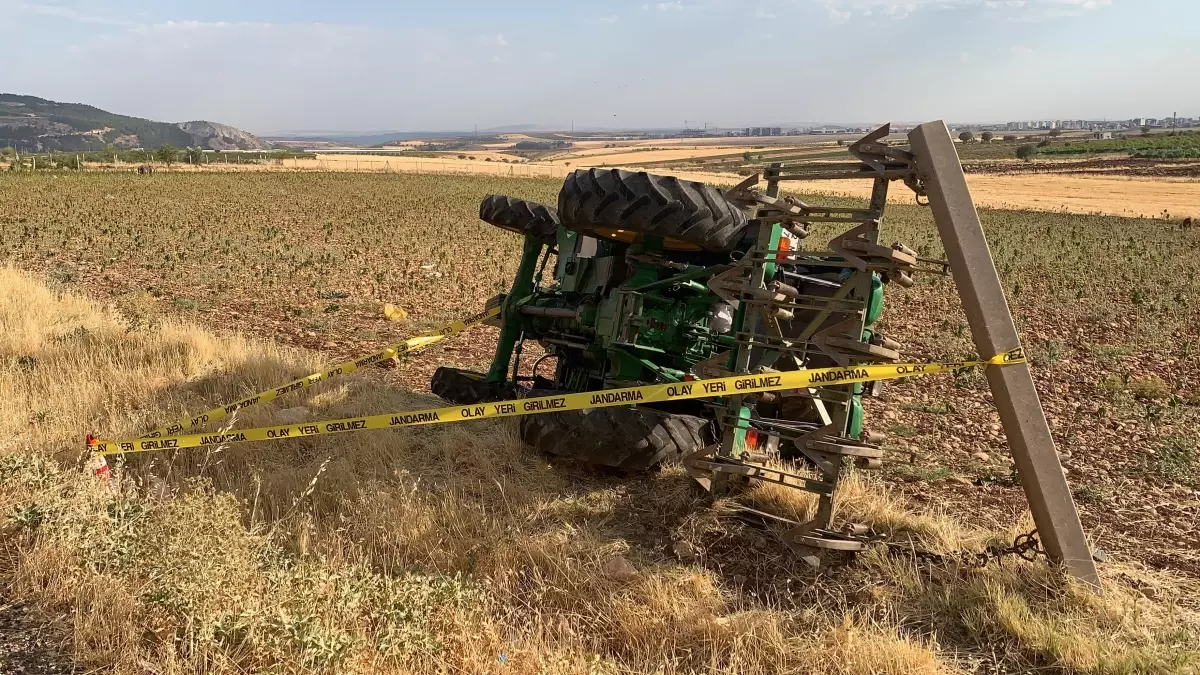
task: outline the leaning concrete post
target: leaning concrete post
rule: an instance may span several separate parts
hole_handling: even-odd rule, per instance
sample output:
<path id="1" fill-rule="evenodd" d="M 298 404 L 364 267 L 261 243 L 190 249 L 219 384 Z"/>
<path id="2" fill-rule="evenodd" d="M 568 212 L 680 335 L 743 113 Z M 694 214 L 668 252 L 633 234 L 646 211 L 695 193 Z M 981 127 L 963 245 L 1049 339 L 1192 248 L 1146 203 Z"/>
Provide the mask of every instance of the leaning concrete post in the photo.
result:
<path id="1" fill-rule="evenodd" d="M 1019 346 L 1019 338 L 952 140 L 943 121 L 935 121 L 918 126 L 909 135 L 920 178 L 924 181 L 932 210 L 980 358 L 987 359 Z M 986 374 L 1040 537 L 1052 559 L 1063 564 L 1072 575 L 1099 590 L 1098 574 L 1027 364 L 987 368 Z"/>

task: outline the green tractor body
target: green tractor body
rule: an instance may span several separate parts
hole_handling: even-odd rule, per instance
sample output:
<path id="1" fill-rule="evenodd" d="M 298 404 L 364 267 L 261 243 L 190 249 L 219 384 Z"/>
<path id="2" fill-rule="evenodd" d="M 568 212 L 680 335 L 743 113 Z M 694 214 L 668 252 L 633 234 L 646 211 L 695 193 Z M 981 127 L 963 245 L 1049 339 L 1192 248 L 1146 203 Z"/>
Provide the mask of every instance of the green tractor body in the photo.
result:
<path id="1" fill-rule="evenodd" d="M 684 380 L 695 364 L 711 357 L 722 348 L 723 332 L 714 329 L 714 317 L 730 308 L 702 282 L 713 273 L 709 267 L 679 263 L 671 268 L 635 259 L 656 256 L 662 238 L 652 237 L 630 244 L 583 235 L 560 227 L 556 240 L 558 255 L 553 284 L 538 289 L 536 293 L 524 292 L 532 286 L 532 270 L 523 265 L 504 308 L 503 335 L 487 379 L 491 382 L 517 386 L 511 367 L 512 353 L 520 340 L 535 340 L 556 363 L 553 379 L 557 390 L 582 391 Z M 726 350 L 733 340 L 724 337 Z"/>

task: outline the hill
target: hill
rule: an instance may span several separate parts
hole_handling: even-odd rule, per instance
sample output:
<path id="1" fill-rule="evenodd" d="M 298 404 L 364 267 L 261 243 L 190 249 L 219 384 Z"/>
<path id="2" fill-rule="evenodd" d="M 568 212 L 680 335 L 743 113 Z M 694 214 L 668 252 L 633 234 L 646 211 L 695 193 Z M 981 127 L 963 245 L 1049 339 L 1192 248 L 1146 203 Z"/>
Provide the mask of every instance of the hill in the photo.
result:
<path id="1" fill-rule="evenodd" d="M 182 147 L 199 147 L 215 150 L 262 150 L 271 148 L 269 144 L 248 133 L 226 125 L 203 121 L 176 123 L 159 122 L 111 113 L 92 106 L 74 103 L 61 103 L 31 96 L 0 94 L 0 147 L 10 146 L 22 152 L 103 150 L 109 144 L 121 149 L 140 148 L 156 148 L 166 144 Z"/>

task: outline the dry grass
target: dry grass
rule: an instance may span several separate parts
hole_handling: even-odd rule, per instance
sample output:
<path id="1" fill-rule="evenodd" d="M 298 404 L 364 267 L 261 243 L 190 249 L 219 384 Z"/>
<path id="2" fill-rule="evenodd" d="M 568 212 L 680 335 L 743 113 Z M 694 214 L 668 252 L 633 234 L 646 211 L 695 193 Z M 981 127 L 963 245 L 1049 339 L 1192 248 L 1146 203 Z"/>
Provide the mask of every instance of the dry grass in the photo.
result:
<path id="1" fill-rule="evenodd" d="M 314 438 L 217 452 L 143 456 L 116 470 L 116 494 L 78 468 L 84 431 L 119 436 L 314 369 L 312 355 L 168 322 L 131 326 L 123 316 L 78 296 L 57 294 L 20 272 L 0 269 L 0 510 L 12 592 L 60 621 L 82 662 L 122 672 L 705 672 L 928 673 L 1035 668 L 1097 673 L 1196 672 L 1200 639 L 1195 616 L 1176 606 L 1176 579 L 1108 566 L 1103 600 L 1077 588 L 1043 565 L 1017 562 L 982 570 L 922 567 L 875 551 L 825 577 L 810 573 L 776 545 L 756 546 L 759 533 L 724 520 L 695 493 L 679 469 L 625 480 L 570 466 L 552 466 L 520 445 L 510 424 L 501 422 Z M 879 485 L 853 478 L 841 506 L 846 516 L 939 549 L 977 546 L 1004 533 L 976 531 L 938 514 L 909 513 Z M 416 408 L 433 400 L 355 375 L 280 405 L 304 405 L 312 418 Z M 811 506 L 796 495 L 760 488 L 747 498 L 795 513 Z M 703 552 L 698 562 L 682 564 L 664 552 L 674 540 L 689 540 Z M 624 555 L 640 572 L 625 581 L 604 575 L 604 562 Z M 273 412 L 248 410 L 238 425 L 261 423 Z M 1159 589 L 1155 601 L 1135 593 L 1134 585 Z"/>

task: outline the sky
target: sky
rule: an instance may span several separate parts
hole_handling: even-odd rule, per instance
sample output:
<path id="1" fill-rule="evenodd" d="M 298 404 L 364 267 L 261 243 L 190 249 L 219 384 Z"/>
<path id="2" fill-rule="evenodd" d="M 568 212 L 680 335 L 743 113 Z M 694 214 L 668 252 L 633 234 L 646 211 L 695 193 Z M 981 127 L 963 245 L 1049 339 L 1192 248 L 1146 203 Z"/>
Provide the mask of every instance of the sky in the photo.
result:
<path id="1" fill-rule="evenodd" d="M 154 0 L 0 0 L 0 92 L 34 95 L 162 121 L 208 119 L 262 134 L 303 131 L 466 130 L 535 123 L 560 128 L 681 128 L 840 122 L 924 121 L 979 122 L 1065 118 L 1200 117 L 1200 3 L 1195 0 L 699 0 L 574 2 L 474 0 Z"/>

